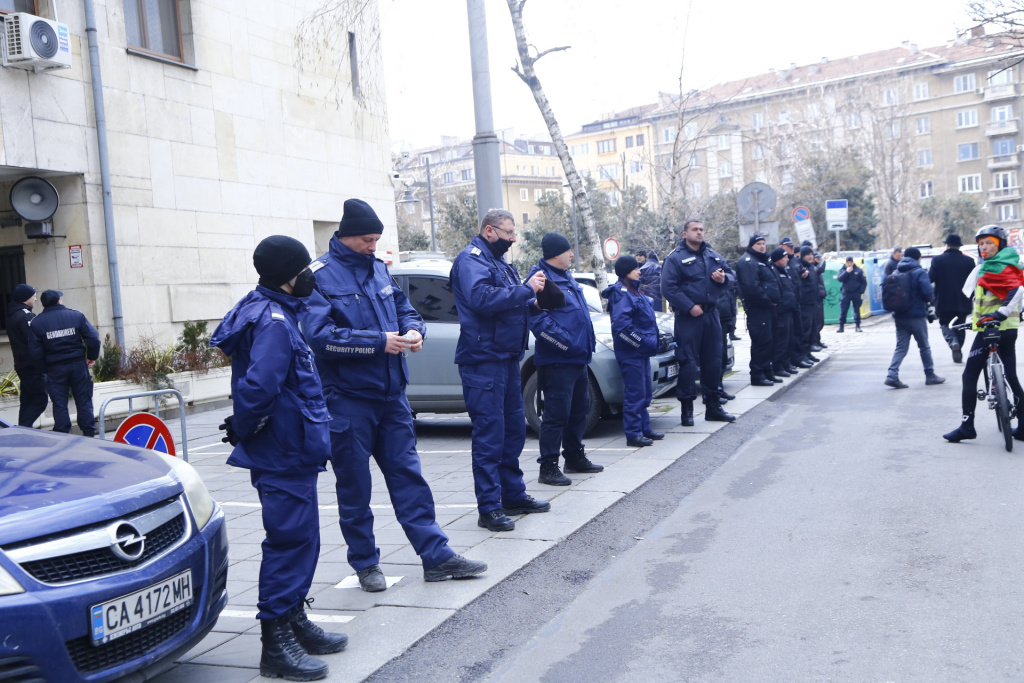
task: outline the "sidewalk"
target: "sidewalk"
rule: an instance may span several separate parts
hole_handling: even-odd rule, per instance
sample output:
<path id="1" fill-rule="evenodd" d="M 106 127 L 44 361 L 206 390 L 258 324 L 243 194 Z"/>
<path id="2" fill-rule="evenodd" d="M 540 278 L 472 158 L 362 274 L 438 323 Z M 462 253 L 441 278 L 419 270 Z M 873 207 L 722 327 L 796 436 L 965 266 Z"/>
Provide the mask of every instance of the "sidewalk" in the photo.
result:
<path id="1" fill-rule="evenodd" d="M 665 439 L 648 448 L 627 448 L 617 419 L 599 426 L 596 436 L 587 439 L 588 457 L 606 468 L 600 475 L 572 475 L 572 486 L 552 487 L 537 484 L 537 440 L 531 433 L 521 459 L 529 494 L 552 501 L 551 513 L 518 517 L 513 532 L 492 533 L 478 527 L 470 459 L 469 419 L 465 416 L 423 416 L 417 423 L 423 472 L 434 493 L 438 521 L 450 537 L 453 550 L 489 564 L 487 573 L 475 579 L 428 584 L 423 581 L 421 564 L 397 523 L 384 485 L 375 466 L 371 504 L 376 519 L 375 530 L 389 589 L 375 594 L 363 592 L 346 560 L 346 548 L 338 525 L 333 473 L 329 471 L 319 478 L 322 552 L 310 595 L 314 600 L 309 617 L 328 630 L 343 631 L 351 637 L 346 651 L 324 657 L 332 669 L 328 681 L 360 681 L 406 650 L 463 607 L 555 545 L 680 458 L 727 423 L 704 422 L 700 402 L 694 428 L 681 427 L 678 402 L 671 396 L 656 400 L 651 407 L 652 427 L 667 434 Z M 263 532 L 259 502 L 246 471 L 225 465 L 230 448 L 220 441 L 219 424 L 230 408 L 187 416 L 189 458 L 226 514 L 230 544 L 229 603 L 209 636 L 156 681 L 160 683 L 228 683 L 259 680 L 260 640 L 255 608 Z M 748 382 L 749 343 L 743 330 L 736 349 L 735 373 L 724 381 L 727 391 L 738 396 L 725 407 L 738 417 L 765 401 L 782 395 L 795 383 L 814 375 L 832 355 L 860 342 L 889 317 L 865 320 L 865 334 L 838 334 L 829 326 L 822 335 L 831 348 L 818 354 L 822 362 L 774 387 L 751 387 Z M 177 420 L 168 419 L 173 432 L 177 432 Z"/>

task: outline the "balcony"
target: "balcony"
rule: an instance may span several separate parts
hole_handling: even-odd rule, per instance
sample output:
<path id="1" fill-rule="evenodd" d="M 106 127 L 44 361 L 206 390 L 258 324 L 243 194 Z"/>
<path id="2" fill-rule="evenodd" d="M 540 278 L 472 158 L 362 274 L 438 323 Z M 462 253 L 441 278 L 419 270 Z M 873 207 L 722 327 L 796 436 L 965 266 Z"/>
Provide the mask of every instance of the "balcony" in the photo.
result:
<path id="1" fill-rule="evenodd" d="M 1015 201 L 1020 200 L 1021 197 L 1020 186 L 1014 187 L 994 188 L 989 190 L 989 201 L 994 202 Z"/>
<path id="2" fill-rule="evenodd" d="M 1019 155 L 1015 153 L 1005 155 L 989 156 L 987 166 L 989 170 L 1014 169 L 1018 168 L 1020 164 Z"/>
<path id="3" fill-rule="evenodd" d="M 1017 119 L 1008 119 L 1010 120 L 994 121 L 986 125 L 986 136 L 1008 135 L 1012 135 L 1017 133 L 1019 129 L 1019 124 Z"/>
<path id="4" fill-rule="evenodd" d="M 1017 97 L 1016 89 L 1014 84 L 1000 84 L 998 85 L 989 85 L 985 87 L 984 94 L 984 101 L 989 102 Z"/>

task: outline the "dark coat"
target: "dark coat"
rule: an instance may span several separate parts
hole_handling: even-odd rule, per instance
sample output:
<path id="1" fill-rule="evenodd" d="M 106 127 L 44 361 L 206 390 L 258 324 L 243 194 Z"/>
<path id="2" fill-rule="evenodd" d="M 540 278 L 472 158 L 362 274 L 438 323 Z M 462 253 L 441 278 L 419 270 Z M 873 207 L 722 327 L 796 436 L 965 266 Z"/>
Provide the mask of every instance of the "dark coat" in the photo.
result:
<path id="1" fill-rule="evenodd" d="M 539 270 L 545 272 L 546 286 L 558 286 L 564 293 L 565 305 L 557 309 L 540 311 L 535 307 L 529 307 L 529 326 L 536 339 L 534 361 L 535 365 L 569 364 L 580 365 L 589 365 L 596 346 L 596 338 L 587 304 L 581 287 L 569 272 L 555 268 L 542 259 L 530 272 L 527 279 Z"/>
<path id="2" fill-rule="evenodd" d="M 894 258 L 890 257 L 890 259 L 885 263 L 883 273 L 883 277 L 887 277 L 894 272 L 895 272 L 900 262 Z"/>
<path id="3" fill-rule="evenodd" d="M 911 304 L 910 310 L 906 312 L 894 312 L 893 317 L 897 319 L 918 318 L 926 318 L 928 311 L 928 304 L 934 300 L 934 290 L 929 279 L 928 273 L 923 268 L 918 261 L 905 256 L 899 263 L 898 272 L 910 274 L 912 284 L 910 288 Z"/>
<path id="4" fill-rule="evenodd" d="M 621 280 L 608 286 L 601 294 L 609 301 L 609 311 L 611 320 L 614 351 L 617 358 L 632 359 L 645 359 L 657 354 L 659 331 L 654 311 L 648 299 L 642 293 L 631 291 L 627 285 Z"/>
<path id="5" fill-rule="evenodd" d="M 814 306 L 823 300 L 823 286 L 822 277 L 817 267 L 813 262 L 808 264 L 801 259 L 798 262 L 797 278 L 796 279 L 800 293 L 800 302 L 802 307 L 807 307 Z M 805 278 L 802 273 L 808 273 Z"/>
<path id="6" fill-rule="evenodd" d="M 845 265 L 842 265 L 836 278 L 841 284 L 842 294 L 854 298 L 861 297 L 867 289 L 867 281 L 862 269 L 854 264 L 852 272 L 848 272 Z"/>
<path id="7" fill-rule="evenodd" d="M 649 297 L 660 307 L 662 298 L 661 287 L 661 268 L 656 255 L 651 254 L 640 268 L 641 276 L 639 283 L 639 288 L 640 292 Z"/>
<path id="8" fill-rule="evenodd" d="M 782 295 L 777 278 L 772 273 L 767 254 L 748 248 L 744 256 L 737 260 L 735 267 L 736 276 L 739 283 L 739 291 L 745 310 L 771 310 L 781 301 Z"/>
<path id="9" fill-rule="evenodd" d="M 969 314 L 972 310 L 972 305 L 970 301 L 962 292 L 962 288 L 968 277 L 976 265 L 974 259 L 956 249 L 948 249 L 933 258 L 930 266 L 929 277 L 934 286 L 936 302 L 936 311 L 941 314 Z"/>
<path id="10" fill-rule="evenodd" d="M 13 355 L 14 369 L 20 373 L 43 372 L 43 364 L 32 356 L 29 345 L 29 336 L 31 332 L 30 323 L 36 316 L 28 305 L 18 302 L 10 302 L 7 311 L 7 331 Z"/>
<path id="11" fill-rule="evenodd" d="M 775 265 L 771 265 L 769 270 L 777 280 L 781 293 L 781 299 L 779 304 L 777 310 L 781 312 L 795 312 L 799 310 L 798 287 L 791 277 L 788 266 L 784 268 Z"/>
<path id="12" fill-rule="evenodd" d="M 722 292 L 730 278 L 735 278 L 735 275 L 722 256 L 703 243 L 697 250 L 691 250 L 683 239 L 678 246 L 666 259 L 662 268 L 662 292 L 677 315 L 688 314 L 694 305 L 699 305 L 706 311 L 715 309 Z M 726 280 L 720 283 L 712 279 L 711 274 L 720 268 L 726 273 Z"/>
<path id="13" fill-rule="evenodd" d="M 81 312 L 57 304 L 44 309 L 42 313 L 34 318 L 30 327 L 29 343 L 30 353 L 35 359 L 44 363 L 47 367 L 64 363 L 98 359 L 100 351 L 100 342 L 97 331 Z"/>

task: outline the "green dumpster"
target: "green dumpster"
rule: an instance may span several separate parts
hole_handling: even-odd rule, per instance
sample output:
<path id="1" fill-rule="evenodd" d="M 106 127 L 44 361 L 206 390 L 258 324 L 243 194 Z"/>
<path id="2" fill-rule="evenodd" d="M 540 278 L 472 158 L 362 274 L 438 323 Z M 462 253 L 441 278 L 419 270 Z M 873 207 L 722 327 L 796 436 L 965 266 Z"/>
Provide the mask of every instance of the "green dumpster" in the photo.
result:
<path id="1" fill-rule="evenodd" d="M 840 316 L 841 290 L 841 284 L 836 278 L 841 269 L 845 267 L 845 263 L 841 261 L 827 261 L 826 269 L 822 276 L 827 294 L 824 303 L 824 320 L 826 324 L 838 324 Z M 872 315 L 869 291 L 863 294 L 861 309 L 861 318 L 866 319 Z M 852 324 L 854 315 L 852 308 L 847 312 L 847 324 Z M 857 257 L 853 262 L 864 271 L 864 260 Z"/>

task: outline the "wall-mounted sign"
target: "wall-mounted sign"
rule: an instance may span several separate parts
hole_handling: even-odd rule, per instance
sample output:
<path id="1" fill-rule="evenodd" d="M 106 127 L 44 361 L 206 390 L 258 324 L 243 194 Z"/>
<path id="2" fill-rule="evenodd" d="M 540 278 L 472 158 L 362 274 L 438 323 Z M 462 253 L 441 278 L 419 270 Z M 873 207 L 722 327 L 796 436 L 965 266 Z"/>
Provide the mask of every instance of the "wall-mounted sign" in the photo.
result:
<path id="1" fill-rule="evenodd" d="M 70 245 L 69 250 L 70 268 L 80 268 L 84 267 L 83 254 L 81 245 Z"/>

